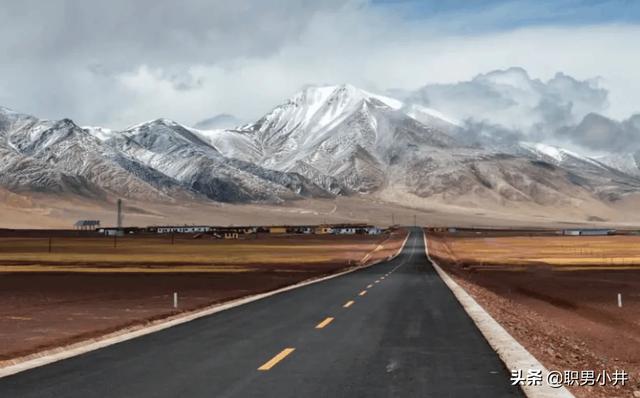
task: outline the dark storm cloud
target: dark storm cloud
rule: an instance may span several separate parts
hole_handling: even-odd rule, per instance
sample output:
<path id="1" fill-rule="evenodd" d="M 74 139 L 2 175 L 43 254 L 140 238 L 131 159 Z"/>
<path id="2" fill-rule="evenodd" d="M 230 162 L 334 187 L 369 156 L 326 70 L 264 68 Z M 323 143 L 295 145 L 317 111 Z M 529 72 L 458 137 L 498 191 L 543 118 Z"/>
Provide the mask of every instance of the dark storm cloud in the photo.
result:
<path id="1" fill-rule="evenodd" d="M 466 144 L 473 146 L 485 147 L 494 145 L 503 146 L 509 146 L 527 139 L 522 132 L 517 130 L 511 130 L 501 125 L 493 124 L 487 121 L 479 121 L 470 119 L 465 122 L 463 127 L 458 133 L 459 139 Z"/>
<path id="2" fill-rule="evenodd" d="M 211 63 L 228 57 L 267 55 L 279 49 L 284 43 L 295 39 L 315 13 L 323 9 L 334 8 L 344 1 L 288 1 L 274 2 L 189 0 L 177 2 L 169 0 L 141 1 L 120 0 L 98 1 L 51 0 L 46 2 L 36 1 L 5 2 L 0 13 L 0 31 L 3 37 L 13 37 L 17 40 L 3 40 L 4 54 L 14 60 L 38 59 L 49 60 L 65 57 L 85 59 L 95 59 L 105 66 L 125 68 L 143 63 L 151 66 L 172 64 Z"/>
<path id="3" fill-rule="evenodd" d="M 4 2 L 0 10 L 0 50 L 3 60 L 0 64 L 0 104 L 45 117 L 61 117 L 71 110 L 75 112 L 72 117 L 95 123 L 107 121 L 133 98 L 127 98 L 127 90 L 117 85 L 114 79 L 122 74 L 133 73 L 143 66 L 155 71 L 180 91 L 197 89 L 203 85 L 203 78 L 193 76 L 190 70 L 194 65 L 224 65 L 238 59 L 267 57 L 296 40 L 314 15 L 324 10 L 339 8 L 344 0 L 316 1 L 282 1 L 276 2 L 236 0 L 232 1 L 188 0 L 184 1 L 160 0 L 133 1 L 127 0 L 93 1 L 63 0 L 40 1 L 29 0 L 16 2 Z"/>
<path id="4" fill-rule="evenodd" d="M 567 127 L 558 131 L 558 136 L 580 145 L 593 151 L 610 152 L 631 152 L 640 150 L 640 114 L 634 115 L 627 119 L 621 122 L 616 121 L 598 114 L 590 113 L 576 126 Z"/>

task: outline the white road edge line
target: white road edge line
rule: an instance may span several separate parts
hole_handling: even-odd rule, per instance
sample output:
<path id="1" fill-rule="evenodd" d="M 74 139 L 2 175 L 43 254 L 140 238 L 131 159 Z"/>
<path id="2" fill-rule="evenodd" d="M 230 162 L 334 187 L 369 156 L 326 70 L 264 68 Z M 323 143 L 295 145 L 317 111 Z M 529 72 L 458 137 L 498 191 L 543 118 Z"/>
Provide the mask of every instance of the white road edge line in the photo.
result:
<path id="1" fill-rule="evenodd" d="M 69 346 L 55 348 L 21 358 L 16 358 L 13 363 L 0 368 L 0 379 L 5 377 L 31 369 L 53 363 L 122 342 L 153 333 L 226 310 L 288 291 L 346 275 L 375 265 L 384 261 L 389 261 L 400 255 L 406 244 L 411 232 L 408 232 L 401 246 L 396 253 L 386 258 L 378 260 L 367 265 L 355 267 L 339 273 L 315 279 L 305 281 L 272 291 L 242 298 L 215 305 L 199 310 L 182 314 L 172 318 L 160 320 L 150 326 L 130 331 L 122 330 L 102 336 L 98 341 L 91 340 L 79 342 Z"/>
<path id="2" fill-rule="evenodd" d="M 537 369 L 542 370 L 543 378 L 543 384 L 539 386 L 530 386 L 522 385 L 521 387 L 526 396 L 530 398 L 571 398 L 575 397 L 564 387 L 554 388 L 546 383 L 546 376 L 549 371 L 531 354 L 519 343 L 454 280 L 429 256 L 426 233 L 423 229 L 425 252 L 427 257 L 440 277 L 453 293 L 464 309 L 476 325 L 490 345 L 496 352 L 507 368 L 515 370 L 520 369 L 525 373 L 530 369 Z"/>

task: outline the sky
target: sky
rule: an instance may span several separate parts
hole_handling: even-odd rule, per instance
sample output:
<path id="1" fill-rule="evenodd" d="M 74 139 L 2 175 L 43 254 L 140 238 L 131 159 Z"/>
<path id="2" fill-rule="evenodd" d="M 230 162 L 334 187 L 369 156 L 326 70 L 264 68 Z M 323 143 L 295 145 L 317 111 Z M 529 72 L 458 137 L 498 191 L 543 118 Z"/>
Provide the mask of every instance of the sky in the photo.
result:
<path id="1" fill-rule="evenodd" d="M 506 1 L 491 0 L 413 1 L 375 0 L 276 1 L 146 0 L 90 0 L 0 1 L 0 105 L 44 118 L 71 118 L 79 124 L 120 128 L 163 116 L 189 125 L 224 112 L 247 122 L 256 119 L 306 85 L 348 83 L 375 92 L 432 93 L 450 112 L 465 114 L 477 104 L 466 104 L 464 110 L 456 109 L 455 94 L 479 76 L 517 66 L 533 82 L 536 98 L 586 108 L 569 114 L 577 119 L 590 110 L 622 121 L 640 110 L 640 53 L 637 42 L 640 35 L 640 2 L 629 0 L 528 0 Z M 546 115 L 560 107 L 552 107 L 540 114 Z M 560 74 L 571 78 L 554 80 Z"/>

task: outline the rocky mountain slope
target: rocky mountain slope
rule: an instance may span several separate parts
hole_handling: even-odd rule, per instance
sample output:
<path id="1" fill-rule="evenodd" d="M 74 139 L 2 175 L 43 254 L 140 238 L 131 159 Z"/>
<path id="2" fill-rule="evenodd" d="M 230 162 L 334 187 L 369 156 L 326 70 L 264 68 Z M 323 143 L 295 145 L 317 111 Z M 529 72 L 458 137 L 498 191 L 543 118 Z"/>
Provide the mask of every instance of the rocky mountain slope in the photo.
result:
<path id="1" fill-rule="evenodd" d="M 321 87 L 309 87 L 274 109 L 255 123 L 235 130 L 200 131 L 213 145 L 226 155 L 252 162 L 271 169 L 300 173 L 335 193 L 364 192 L 374 192 L 387 183 L 387 165 L 405 161 L 407 150 L 420 147 L 444 148 L 456 145 L 456 140 L 437 128 L 421 123 L 401 110 L 403 104 L 393 99 L 372 94 L 349 85 Z"/>
<path id="2" fill-rule="evenodd" d="M 190 131 L 174 122 L 163 120 L 148 122 L 120 132 L 97 128 L 81 128 L 68 119 L 57 121 L 44 121 L 3 108 L 0 114 L 0 185 L 12 191 L 69 194 L 105 199 L 113 195 L 144 200 L 173 201 L 178 199 L 211 200 L 226 202 L 266 201 L 275 202 L 312 195 L 325 197 L 329 194 L 299 175 L 268 170 L 249 163 L 227 158 Z"/>
<path id="3" fill-rule="evenodd" d="M 564 149 L 539 143 L 506 141 L 485 137 L 481 143 L 470 137 L 467 125 L 436 110 L 364 91 L 349 85 L 333 86 L 309 86 L 252 124 L 229 129 L 204 130 L 187 127 L 168 119 L 159 119 L 118 131 L 97 127 L 79 127 L 72 120 L 48 121 L 0 108 L 0 187 L 15 192 L 71 193 L 81 196 L 102 199 L 118 196 L 165 202 L 187 199 L 191 200 L 242 203 L 251 202 L 274 203 L 307 197 L 320 198 L 336 195 L 364 195 L 419 207 L 428 201 L 472 207 L 564 206 L 573 208 L 589 204 L 604 208 L 640 191 L 638 156 L 589 158 Z"/>
<path id="4" fill-rule="evenodd" d="M 399 191 L 420 198 L 433 198 L 450 203 L 457 202 L 466 205 L 495 203 L 499 205 L 529 203 L 544 206 L 553 204 L 575 206 L 586 201 L 615 201 L 627 194 L 638 192 L 640 184 L 639 176 L 605 161 L 588 158 L 560 148 L 542 144 L 522 142 L 493 142 L 489 139 L 482 145 L 467 140 L 465 128 L 461 122 L 428 108 L 369 93 L 348 85 L 336 86 L 309 87 L 274 109 L 254 124 L 230 130 L 198 131 L 223 154 L 259 164 L 267 168 L 300 173 L 324 188 L 339 194 L 357 192 L 373 194 L 391 190 L 396 197 Z"/>

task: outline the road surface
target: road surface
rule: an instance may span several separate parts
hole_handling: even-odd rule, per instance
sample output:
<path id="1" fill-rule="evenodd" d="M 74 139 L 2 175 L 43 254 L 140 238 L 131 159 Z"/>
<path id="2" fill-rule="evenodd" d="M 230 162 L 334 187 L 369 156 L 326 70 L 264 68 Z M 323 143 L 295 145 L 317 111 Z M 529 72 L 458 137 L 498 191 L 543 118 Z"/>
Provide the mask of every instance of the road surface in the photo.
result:
<path id="1" fill-rule="evenodd" d="M 519 388 L 511 386 L 507 370 L 427 260 L 421 231 L 414 228 L 402 253 L 394 260 L 323 282 L 290 291 L 168 329 L 59 362 L 0 379 L 0 397 L 320 397 L 500 397 L 523 396 Z"/>

